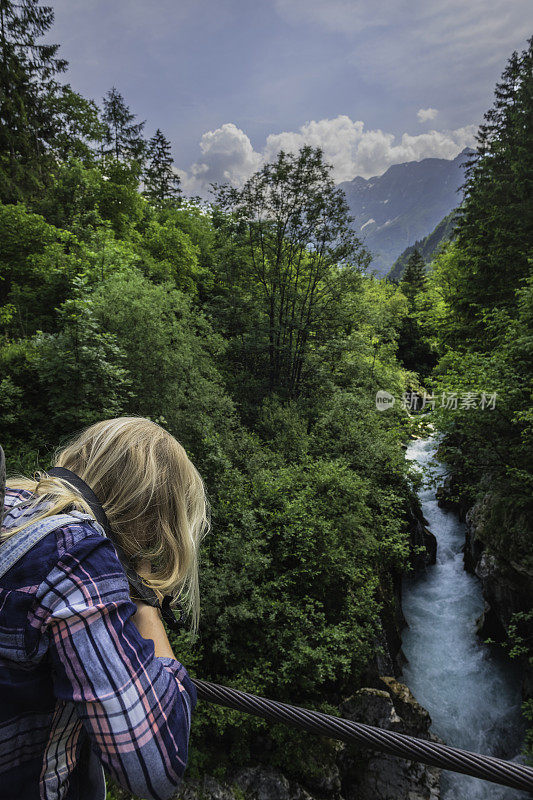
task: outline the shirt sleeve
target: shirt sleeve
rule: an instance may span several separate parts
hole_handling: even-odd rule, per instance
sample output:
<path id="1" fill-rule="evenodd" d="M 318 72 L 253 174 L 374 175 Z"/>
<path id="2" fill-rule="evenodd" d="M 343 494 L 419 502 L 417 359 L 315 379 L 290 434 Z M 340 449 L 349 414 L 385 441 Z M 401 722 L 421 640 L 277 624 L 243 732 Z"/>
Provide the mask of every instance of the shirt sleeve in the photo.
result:
<path id="1" fill-rule="evenodd" d="M 186 768 L 191 715 L 197 700 L 196 690 L 184 666 L 176 659 L 155 656 L 153 642 L 141 636 L 131 618 L 137 609 L 129 596 L 127 579 L 111 542 L 100 534 L 92 533 L 69 547 L 38 589 L 39 606 L 35 617 L 41 621 L 41 631 L 48 631 L 50 657 L 54 690 L 58 699 L 75 703 L 80 718 L 89 735 L 92 746 L 106 769 L 124 789 L 149 800 L 166 800 L 174 795 Z"/>

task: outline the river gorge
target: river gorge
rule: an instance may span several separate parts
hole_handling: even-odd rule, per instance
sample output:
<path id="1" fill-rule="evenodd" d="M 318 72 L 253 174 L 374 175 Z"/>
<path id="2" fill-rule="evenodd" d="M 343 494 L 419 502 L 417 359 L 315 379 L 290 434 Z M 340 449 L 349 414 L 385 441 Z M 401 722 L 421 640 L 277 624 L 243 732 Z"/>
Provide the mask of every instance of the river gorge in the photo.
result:
<path id="1" fill-rule="evenodd" d="M 464 570 L 463 555 L 466 528 L 455 512 L 439 508 L 432 481 L 425 480 L 419 493 L 423 514 L 437 540 L 436 564 L 404 583 L 402 603 L 407 625 L 402 636 L 402 647 L 407 660 L 401 680 L 409 687 L 420 704 L 428 710 L 433 722 L 432 731 L 450 745 L 507 759 L 519 759 L 523 732 L 519 668 L 502 655 L 497 648 L 486 644 L 476 634 L 476 621 L 484 610 L 480 581 Z M 521 800 L 529 795 L 461 775 L 443 772 L 441 783 L 442 800 Z M 426 473 L 428 466 L 435 478 L 443 480 L 445 467 L 435 461 L 436 441 L 432 438 L 413 440 L 405 455 Z"/>

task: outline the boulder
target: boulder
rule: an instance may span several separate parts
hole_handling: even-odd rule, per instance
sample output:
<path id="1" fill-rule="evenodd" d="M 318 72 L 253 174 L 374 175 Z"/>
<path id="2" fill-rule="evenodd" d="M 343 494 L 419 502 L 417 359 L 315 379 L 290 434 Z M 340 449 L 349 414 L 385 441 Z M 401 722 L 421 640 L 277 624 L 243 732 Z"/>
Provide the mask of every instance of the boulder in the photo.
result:
<path id="1" fill-rule="evenodd" d="M 533 595 L 533 573 L 526 566 L 505 560 L 485 548 L 486 532 L 491 523 L 491 506 L 493 499 L 491 494 L 487 493 L 473 505 L 466 514 L 466 533 L 464 557 L 466 568 L 477 576 L 481 582 L 485 606 L 484 611 L 478 622 L 478 629 L 481 636 L 498 640 L 504 640 L 514 614 L 528 610 L 531 606 L 531 599 Z"/>
<path id="2" fill-rule="evenodd" d="M 346 744 L 338 756 L 343 800 L 440 800 L 440 770 L 414 761 L 402 759 L 369 749 Z M 340 706 L 340 714 L 346 718 L 434 741 L 439 739 L 429 732 L 431 722 L 429 714 L 416 700 L 408 688 L 391 676 L 382 679 L 383 690 L 363 688 Z"/>
<path id="3" fill-rule="evenodd" d="M 423 570 L 428 566 L 434 564 L 436 560 L 437 544 L 436 538 L 433 534 L 427 527 L 427 522 L 422 513 L 418 499 L 413 498 L 408 509 L 408 513 L 410 556 L 410 563 L 415 573 Z"/>
<path id="4" fill-rule="evenodd" d="M 480 522 L 485 510 L 484 506 L 486 501 L 476 503 L 476 504 L 469 509 L 466 514 L 466 525 L 465 536 L 464 559 L 465 569 L 470 573 L 474 574 L 478 563 L 484 550 L 484 545 L 477 534 L 478 530 L 480 526 Z"/>
<path id="5" fill-rule="evenodd" d="M 232 789 L 227 785 L 220 783 L 210 776 L 205 776 L 202 782 L 192 781 L 184 781 L 181 791 L 176 795 L 176 799 L 183 800 L 238 800 Z"/>
<path id="6" fill-rule="evenodd" d="M 319 800 L 298 784 L 288 780 L 280 771 L 264 766 L 254 766 L 241 770 L 222 783 L 207 775 L 200 781 L 184 780 L 181 790 L 176 796 L 175 800 Z M 337 798 L 339 792 L 331 791 L 334 787 L 324 786 L 325 792 L 319 797 Z M 337 776 L 337 782 L 340 789 L 340 783 Z"/>

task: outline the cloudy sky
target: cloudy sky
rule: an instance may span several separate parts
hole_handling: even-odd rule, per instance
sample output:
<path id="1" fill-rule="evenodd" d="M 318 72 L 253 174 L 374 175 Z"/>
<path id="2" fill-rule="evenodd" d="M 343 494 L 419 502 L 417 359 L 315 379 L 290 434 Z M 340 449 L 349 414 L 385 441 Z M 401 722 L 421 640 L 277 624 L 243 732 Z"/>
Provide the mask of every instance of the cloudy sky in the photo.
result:
<path id="1" fill-rule="evenodd" d="M 533 8 L 530 0 L 276 0 L 50 0 L 56 14 L 53 37 L 70 63 L 68 79 L 76 90 L 100 103 L 103 94 L 114 84 L 151 135 L 158 126 L 172 142 L 174 158 L 186 192 L 207 194 L 209 182 L 227 180 L 240 184 L 264 161 L 282 149 L 297 149 L 303 142 L 322 146 L 338 181 L 381 174 L 392 164 L 433 156 L 453 158 L 464 146 L 474 144 L 474 133 L 493 100 L 493 88 L 513 50 L 523 50 L 533 27 Z"/>

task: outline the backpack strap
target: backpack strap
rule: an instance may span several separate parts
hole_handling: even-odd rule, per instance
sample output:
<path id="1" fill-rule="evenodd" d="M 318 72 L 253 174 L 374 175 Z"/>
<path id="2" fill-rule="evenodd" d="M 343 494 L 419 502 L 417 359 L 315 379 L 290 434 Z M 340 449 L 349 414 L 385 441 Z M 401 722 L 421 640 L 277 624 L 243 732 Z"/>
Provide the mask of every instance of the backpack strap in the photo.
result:
<path id="1" fill-rule="evenodd" d="M 22 530 L 14 534 L 0 544 L 0 578 L 9 571 L 14 565 L 19 560 L 51 531 L 69 524 L 77 524 L 81 521 L 90 520 L 100 533 L 99 526 L 92 516 L 74 511 L 70 513 L 50 516 L 31 524 Z"/>
<path id="2" fill-rule="evenodd" d="M 3 509 L 5 496 L 6 486 L 6 472 L 5 457 L 3 449 L 0 444 L 0 527 L 1 529 L 3 514 Z"/>

